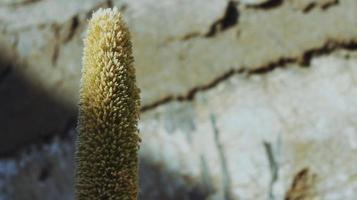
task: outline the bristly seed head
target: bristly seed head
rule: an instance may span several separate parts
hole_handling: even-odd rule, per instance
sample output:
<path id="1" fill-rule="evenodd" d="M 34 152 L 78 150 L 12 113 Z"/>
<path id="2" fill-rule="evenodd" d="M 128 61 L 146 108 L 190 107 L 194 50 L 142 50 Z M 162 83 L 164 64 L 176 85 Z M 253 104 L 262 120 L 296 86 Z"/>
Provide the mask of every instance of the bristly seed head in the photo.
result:
<path id="1" fill-rule="evenodd" d="M 137 127 L 140 103 L 139 90 L 136 85 L 135 71 L 133 64 L 132 47 L 128 28 L 117 8 L 111 9 L 100 9 L 94 13 L 89 23 L 86 37 L 84 41 L 83 63 L 79 105 L 78 133 L 76 155 L 76 200 L 97 200 L 108 199 L 133 200 L 137 198 L 138 184 L 138 152 L 140 140 Z"/>

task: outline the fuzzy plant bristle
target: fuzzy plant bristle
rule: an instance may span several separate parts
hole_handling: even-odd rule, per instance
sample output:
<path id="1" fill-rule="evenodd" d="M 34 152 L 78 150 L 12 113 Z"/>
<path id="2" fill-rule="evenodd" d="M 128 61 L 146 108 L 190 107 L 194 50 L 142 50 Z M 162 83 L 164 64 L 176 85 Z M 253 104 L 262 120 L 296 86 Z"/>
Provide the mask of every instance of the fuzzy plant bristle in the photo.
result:
<path id="1" fill-rule="evenodd" d="M 76 200 L 132 200 L 137 199 L 138 187 L 138 153 L 140 140 L 137 126 L 138 122 L 140 101 L 139 90 L 136 85 L 135 71 L 133 64 L 132 47 L 128 28 L 117 8 L 111 9 L 100 9 L 92 15 L 84 41 L 83 66 L 79 101 L 78 134 L 76 148 L 76 171 L 75 192 Z"/>

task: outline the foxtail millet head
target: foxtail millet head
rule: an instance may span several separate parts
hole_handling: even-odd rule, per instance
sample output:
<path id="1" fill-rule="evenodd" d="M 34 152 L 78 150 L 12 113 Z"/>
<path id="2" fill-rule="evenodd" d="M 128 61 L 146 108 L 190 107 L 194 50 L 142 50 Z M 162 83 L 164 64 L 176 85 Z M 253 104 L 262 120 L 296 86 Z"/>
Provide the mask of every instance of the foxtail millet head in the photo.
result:
<path id="1" fill-rule="evenodd" d="M 139 116 L 139 109 L 140 103 L 139 90 L 136 85 L 135 70 L 133 64 L 132 47 L 128 28 L 117 8 L 111 9 L 100 9 L 93 14 L 89 22 L 88 28 L 84 42 L 83 63 L 79 103 L 78 134 L 76 152 L 76 176 L 75 187 L 77 200 L 100 200 L 119 199 L 133 200 L 137 198 L 138 186 L 138 152 L 140 140 L 137 127 Z"/>

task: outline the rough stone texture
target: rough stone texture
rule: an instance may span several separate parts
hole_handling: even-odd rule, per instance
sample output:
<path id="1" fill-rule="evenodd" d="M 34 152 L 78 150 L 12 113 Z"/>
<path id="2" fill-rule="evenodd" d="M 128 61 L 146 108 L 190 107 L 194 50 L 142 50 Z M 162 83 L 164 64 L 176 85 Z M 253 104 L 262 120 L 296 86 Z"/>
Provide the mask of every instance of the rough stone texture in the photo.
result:
<path id="1" fill-rule="evenodd" d="M 213 0 L 209 3 L 201 1 L 118 0 L 114 1 L 92 0 L 87 1 L 19 0 L 17 1 L 0 1 L 0 153 L 8 156 L 0 159 L 0 199 L 11 200 L 32 199 L 36 200 L 73 199 L 73 131 L 79 80 L 83 32 L 86 27 L 86 20 L 94 9 L 116 5 L 121 9 L 129 24 L 132 34 L 139 84 L 141 88 L 144 105 L 140 125 L 143 141 L 141 149 L 141 199 L 285 199 L 312 199 L 351 200 L 357 197 L 357 173 L 355 156 L 357 147 L 357 0 L 332 0 L 234 1 Z"/>
<path id="2" fill-rule="evenodd" d="M 41 90 L 42 94 L 60 102 L 57 106 L 29 99 L 27 104 L 22 105 L 17 115 L 26 115 L 28 108 L 44 106 L 54 109 L 44 116 L 64 121 L 76 111 L 80 73 L 82 41 L 87 19 L 94 9 L 115 5 L 121 9 L 129 24 L 132 34 L 139 86 L 142 90 L 142 103 L 146 108 L 168 99 L 187 98 L 192 90 L 208 85 L 231 70 L 257 70 L 284 61 L 304 62 L 309 53 L 335 49 L 356 42 L 357 28 L 357 2 L 353 0 L 343 0 L 325 9 L 314 9 L 307 13 L 294 9 L 294 1 L 271 2 L 268 6 L 246 7 L 238 2 L 217 0 L 206 3 L 192 0 L 159 2 L 155 0 L 129 1 L 130 0 L 112 1 L 90 0 L 85 2 L 45 0 L 42 1 L 25 1 L 21 3 L 4 2 L 0 9 L 0 46 L 2 61 L 0 72 L 8 68 L 14 73 L 29 82 L 31 90 Z M 4 139 L 0 152 L 11 152 L 25 143 L 56 132 L 63 132 L 65 122 L 54 125 L 41 121 L 38 126 L 32 126 L 4 132 L 5 136 L 12 134 L 17 138 L 28 130 L 22 139 Z M 308 0 L 309 4 L 320 5 L 319 1 Z M 4 124 L 10 124 L 14 119 L 4 119 Z M 66 113 L 65 117 L 55 113 Z M 34 118 L 39 118 L 44 115 L 40 114 Z M 4 99 L 6 105 L 11 103 Z M 159 85 L 158 80 L 165 83 Z M 12 146 L 4 145 L 11 142 Z"/>
<path id="3" fill-rule="evenodd" d="M 316 175 L 316 199 L 352 199 L 357 196 L 357 182 L 355 177 L 357 173 L 355 157 L 357 140 L 357 108 L 357 86 L 357 61 L 356 57 L 347 60 L 340 55 L 315 58 L 307 69 L 296 65 L 287 66 L 288 69 L 276 69 L 264 74 L 238 75 L 231 78 L 213 89 L 198 94 L 193 102 L 174 102 L 144 114 L 142 126 L 144 144 L 142 150 L 146 158 L 151 156 L 153 161 L 166 163 L 169 169 L 179 169 L 184 176 L 201 177 L 202 169 L 202 162 L 206 163 L 212 182 L 213 186 L 225 192 L 223 186 L 229 187 L 233 199 L 266 199 L 270 189 L 276 199 L 282 199 L 289 188 L 295 174 L 306 168 Z M 266 148 L 271 148 L 278 176 L 271 184 L 272 173 Z M 222 160 L 220 151 L 224 151 L 224 158 L 227 164 L 229 180 L 225 180 L 225 172 L 222 167 Z M 218 129 L 218 137 L 214 134 L 214 125 Z M 216 121 L 216 125 L 212 124 L 212 115 Z"/>
<path id="4" fill-rule="evenodd" d="M 243 69 L 254 70 L 282 60 L 297 60 L 302 62 L 304 53 L 310 50 L 319 49 L 329 45 L 337 45 L 354 41 L 357 34 L 357 2 L 353 0 L 340 1 L 338 6 L 331 7 L 323 12 L 319 10 L 305 14 L 295 10 L 287 3 L 273 9 L 266 10 L 246 9 L 240 9 L 232 3 L 221 7 L 222 12 L 217 14 L 219 17 L 215 19 L 205 18 L 211 22 L 211 26 L 207 26 L 200 31 L 191 30 L 191 26 L 195 26 L 197 15 L 204 15 L 205 12 L 194 12 L 188 20 L 182 20 L 189 14 L 181 12 L 180 20 L 173 19 L 173 21 L 185 21 L 185 27 L 178 23 L 169 23 L 164 20 L 153 20 L 158 15 L 152 14 L 155 9 L 160 9 L 160 18 L 165 19 L 171 19 L 172 10 L 184 9 L 186 4 L 177 1 L 177 5 L 172 5 L 170 9 L 161 4 L 153 3 L 148 6 L 128 6 L 125 13 L 128 17 L 129 24 L 135 24 L 132 28 L 133 34 L 133 42 L 136 47 L 134 51 L 138 70 L 139 82 L 143 91 L 143 104 L 146 105 L 169 96 L 185 96 L 190 89 L 207 84 L 230 69 L 238 70 Z M 156 84 L 158 76 L 166 84 Z M 199 4 L 196 10 L 207 10 L 200 7 L 205 4 Z M 195 7 L 190 3 L 188 7 Z M 213 0 L 209 5 L 215 4 Z"/>
<path id="5" fill-rule="evenodd" d="M 281 68 L 277 68 L 265 73 L 242 73 L 235 75 L 208 91 L 196 93 L 195 100 L 169 103 L 143 114 L 140 125 L 143 141 L 141 151 L 141 199 L 266 199 L 270 193 L 276 199 L 283 199 L 287 194 L 293 199 L 301 189 L 294 189 L 293 180 L 304 186 L 306 199 L 353 199 L 357 194 L 357 182 L 355 178 L 357 172 L 355 155 L 357 147 L 357 100 L 357 54 L 344 51 L 339 51 L 331 55 L 314 58 L 307 69 L 294 64 Z M 73 199 L 72 183 L 73 163 L 73 139 L 69 138 L 53 140 L 44 146 L 32 149 L 18 157 L 5 159 L 0 162 L 0 176 L 3 199 L 24 199 L 23 195 L 29 195 L 36 199 Z M 43 191 L 52 191 L 51 195 Z"/>
<path id="6" fill-rule="evenodd" d="M 323 9 L 327 9 L 331 6 L 338 4 L 340 2 L 337 0 L 288 0 L 288 3 L 290 3 L 297 9 L 299 9 L 303 11 L 304 12 L 308 12 L 314 8 L 315 7 L 317 7 Z"/>

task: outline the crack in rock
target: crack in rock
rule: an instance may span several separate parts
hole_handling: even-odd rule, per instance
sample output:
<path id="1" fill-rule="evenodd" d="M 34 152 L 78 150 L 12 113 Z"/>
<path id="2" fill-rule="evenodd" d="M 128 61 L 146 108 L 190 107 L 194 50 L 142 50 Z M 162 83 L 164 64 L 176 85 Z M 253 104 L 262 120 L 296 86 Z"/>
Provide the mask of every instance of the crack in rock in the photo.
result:
<path id="1" fill-rule="evenodd" d="M 287 3 L 291 4 L 294 8 L 300 10 L 304 13 L 308 13 L 313 10 L 317 8 L 319 8 L 322 10 L 326 10 L 333 6 L 335 6 L 339 4 L 339 0 L 304 0 L 298 1 L 292 0 L 288 0 Z"/>
<path id="2" fill-rule="evenodd" d="M 80 24 L 79 18 L 78 15 L 75 15 L 74 17 L 73 15 L 70 26 L 68 33 L 68 34 L 64 40 L 63 39 L 63 43 L 67 43 L 68 42 L 72 39 L 76 32 L 76 31 L 78 28 Z"/>
<path id="3" fill-rule="evenodd" d="M 238 2 L 234 1 L 229 1 L 224 15 L 223 17 L 215 21 L 210 27 L 208 32 L 204 34 L 199 32 L 191 32 L 184 35 L 178 40 L 185 41 L 199 37 L 204 37 L 208 38 L 213 37 L 217 34 L 237 25 L 239 18 L 239 12 L 237 6 Z M 332 6 L 338 5 L 339 0 L 311 0 L 311 2 L 304 3 L 306 4 L 300 2 L 296 3 L 289 1 L 289 3 L 293 3 L 293 5 L 297 4 L 304 4 L 303 7 L 300 5 L 301 9 L 305 14 L 312 10 L 316 7 L 320 7 L 322 10 L 326 10 Z M 283 0 L 269 0 L 271 1 L 266 1 L 259 4 L 246 4 L 246 8 L 261 9 L 266 9 L 264 10 L 273 9 L 282 6 L 284 2 Z M 176 40 L 173 38 L 171 38 L 166 41 L 169 42 Z"/>
<path id="4" fill-rule="evenodd" d="M 325 3 L 327 4 L 321 5 L 321 9 L 324 10 L 325 10 L 331 7 L 339 4 L 339 0 L 332 0 L 332 1 Z"/>
<path id="5" fill-rule="evenodd" d="M 194 32 L 190 32 L 184 35 L 177 40 L 184 41 L 186 41 L 192 39 L 200 37 L 207 38 L 215 37 L 216 35 L 229 29 L 237 25 L 239 20 L 239 11 L 237 7 L 237 2 L 233 1 L 229 1 L 223 16 L 217 20 L 213 22 L 213 23 L 210 27 L 206 33 Z M 177 39 L 174 37 L 170 38 L 168 38 L 164 43 L 166 44 L 174 41 Z"/>
<path id="6" fill-rule="evenodd" d="M 309 199 L 313 199 L 314 195 L 314 191 L 313 190 L 316 180 L 316 174 L 311 173 L 311 172 L 308 168 L 304 168 L 296 174 L 294 178 L 290 188 L 286 194 L 285 198 L 283 199 L 288 200 L 294 200 Z"/>
<path id="7" fill-rule="evenodd" d="M 55 24 L 52 25 L 54 36 L 54 41 L 55 39 L 53 51 L 52 55 L 51 60 L 52 65 L 54 66 L 56 65 L 59 54 L 60 42 L 59 43 L 60 31 L 61 27 L 59 25 Z"/>
<path id="8" fill-rule="evenodd" d="M 54 39 L 55 40 L 51 60 L 52 66 L 56 66 L 59 55 L 61 44 L 65 44 L 71 41 L 76 34 L 78 29 L 81 24 L 80 25 L 80 20 L 78 15 L 76 15 L 71 18 L 70 22 L 62 24 L 57 24 L 55 23 L 51 25 L 52 29 L 53 29 Z"/>
<path id="9" fill-rule="evenodd" d="M 188 33 L 184 35 L 181 39 L 181 41 L 186 41 L 197 37 L 201 37 L 203 35 L 201 33 L 197 32 L 190 32 L 192 33 Z"/>
<path id="10" fill-rule="evenodd" d="M 205 37 L 214 37 L 217 33 L 222 32 L 234 26 L 238 23 L 239 17 L 239 13 L 237 7 L 236 2 L 232 1 L 229 1 L 224 15 L 223 17 L 212 24 L 209 30 L 205 35 Z"/>
<path id="11" fill-rule="evenodd" d="M 249 5 L 248 3 L 247 8 L 260 9 L 268 10 L 269 9 L 273 9 L 279 7 L 283 4 L 283 0 L 269 0 L 271 1 L 264 2 L 260 4 L 254 5 Z"/>
<path id="12" fill-rule="evenodd" d="M 6 1 L 0 3 L 0 6 L 21 6 L 30 4 L 35 3 L 40 1 L 42 0 L 16 0 L 18 1 L 14 0 L 10 0 L 8 1 L 4 0 Z"/>
<path id="13" fill-rule="evenodd" d="M 227 71 L 216 78 L 207 83 L 193 88 L 189 90 L 186 94 L 176 95 L 170 95 L 152 103 L 142 106 L 141 111 L 143 112 L 154 109 L 162 105 L 169 103 L 173 101 L 193 101 L 197 93 L 211 89 L 215 87 L 221 83 L 227 80 L 236 74 L 244 74 L 248 76 L 261 74 L 265 74 L 270 72 L 277 68 L 286 68 L 288 64 L 299 64 L 303 67 L 309 67 L 312 59 L 324 55 L 328 55 L 337 50 L 343 49 L 351 51 L 357 51 L 357 40 L 345 41 L 340 41 L 330 40 L 325 43 L 322 47 L 316 48 L 311 49 L 304 52 L 300 57 L 294 58 L 281 58 L 275 61 L 270 62 L 255 69 L 250 69 L 246 67 L 243 67 L 239 69 L 233 68 Z"/>

